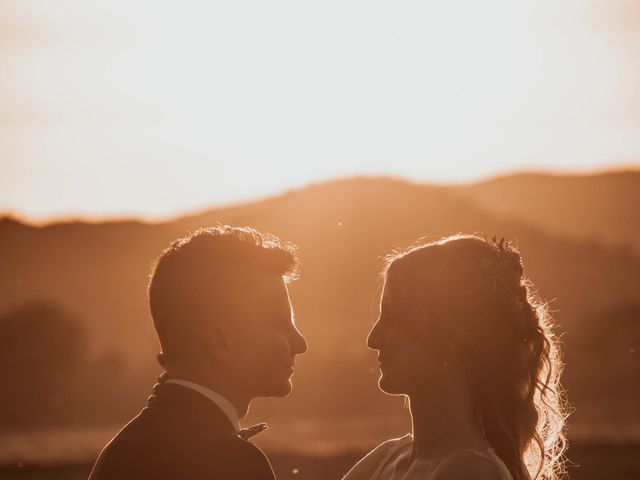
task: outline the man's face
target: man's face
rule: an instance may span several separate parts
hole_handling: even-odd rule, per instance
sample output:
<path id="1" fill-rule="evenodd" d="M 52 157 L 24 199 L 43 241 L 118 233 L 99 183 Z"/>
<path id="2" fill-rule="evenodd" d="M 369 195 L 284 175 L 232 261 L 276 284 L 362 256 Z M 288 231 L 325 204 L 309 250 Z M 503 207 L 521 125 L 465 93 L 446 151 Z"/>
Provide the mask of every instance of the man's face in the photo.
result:
<path id="1" fill-rule="evenodd" d="M 247 294 L 243 308 L 246 316 L 238 321 L 232 333 L 234 340 L 234 369 L 247 390 L 253 396 L 286 396 L 291 390 L 292 386 L 290 378 L 293 373 L 295 356 L 308 350 L 305 339 L 295 326 L 293 312 L 286 284 L 282 277 L 265 277 L 256 280 Z"/>

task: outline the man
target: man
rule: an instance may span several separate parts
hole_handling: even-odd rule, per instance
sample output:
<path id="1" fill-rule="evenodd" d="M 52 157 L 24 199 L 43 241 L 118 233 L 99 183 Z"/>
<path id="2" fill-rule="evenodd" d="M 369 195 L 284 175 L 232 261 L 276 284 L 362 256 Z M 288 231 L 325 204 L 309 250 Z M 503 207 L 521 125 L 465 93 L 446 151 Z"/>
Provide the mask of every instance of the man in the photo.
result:
<path id="1" fill-rule="evenodd" d="M 240 430 L 239 419 L 244 417 L 253 398 L 266 396 L 285 397 L 290 391 L 295 356 L 306 351 L 306 341 L 295 326 L 286 283 L 294 279 L 299 268 L 291 245 L 282 243 L 276 237 L 262 234 L 253 229 L 219 226 L 201 230 L 188 237 L 175 241 L 158 259 L 149 285 L 149 302 L 154 323 L 163 350 L 158 359 L 166 371 L 145 408 L 119 432 L 101 453 L 89 478 L 93 480 L 165 479 L 206 480 L 250 479 L 273 480 L 273 471 L 262 451 L 244 439 L 248 436 Z"/>

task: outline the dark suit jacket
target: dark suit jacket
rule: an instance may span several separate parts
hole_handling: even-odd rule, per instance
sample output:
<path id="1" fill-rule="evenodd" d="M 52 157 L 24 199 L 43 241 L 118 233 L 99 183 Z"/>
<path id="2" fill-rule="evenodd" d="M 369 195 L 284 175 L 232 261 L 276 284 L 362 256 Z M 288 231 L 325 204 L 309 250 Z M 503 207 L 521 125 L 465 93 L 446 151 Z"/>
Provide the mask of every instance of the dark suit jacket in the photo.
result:
<path id="1" fill-rule="evenodd" d="M 243 479 L 274 480 L 274 474 L 268 461 L 260 449 L 239 437 L 231 423 L 221 410 L 209 399 L 197 392 L 180 385 L 162 384 L 149 406 L 144 409 L 122 429 L 102 451 L 93 468 L 89 480 L 165 480 L 173 479 L 196 480 L 238 480 Z"/>

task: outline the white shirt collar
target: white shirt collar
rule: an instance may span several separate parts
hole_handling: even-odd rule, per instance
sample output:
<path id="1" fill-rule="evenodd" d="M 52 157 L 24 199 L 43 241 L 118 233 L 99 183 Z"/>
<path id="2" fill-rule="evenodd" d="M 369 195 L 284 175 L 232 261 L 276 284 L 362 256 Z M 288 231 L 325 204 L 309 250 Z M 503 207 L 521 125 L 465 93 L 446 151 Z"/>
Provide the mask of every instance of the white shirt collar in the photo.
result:
<path id="1" fill-rule="evenodd" d="M 229 420 L 234 427 L 237 433 L 240 431 L 240 426 L 239 417 L 235 408 L 232 403 L 228 401 L 225 397 L 210 389 L 199 384 L 185 380 L 172 378 L 166 381 L 167 384 L 177 384 L 191 389 L 201 394 L 206 397 L 219 407 Z"/>

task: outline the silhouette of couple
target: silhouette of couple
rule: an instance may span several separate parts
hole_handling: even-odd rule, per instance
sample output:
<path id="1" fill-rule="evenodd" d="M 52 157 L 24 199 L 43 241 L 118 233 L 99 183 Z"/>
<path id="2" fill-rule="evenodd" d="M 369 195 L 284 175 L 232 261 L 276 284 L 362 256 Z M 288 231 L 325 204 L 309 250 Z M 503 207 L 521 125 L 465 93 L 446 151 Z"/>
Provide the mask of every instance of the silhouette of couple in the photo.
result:
<path id="1" fill-rule="evenodd" d="M 344 477 L 349 480 L 461 480 L 554 479 L 558 475 L 564 443 L 564 412 L 559 387 L 560 363 L 550 318 L 525 279 L 519 253 L 511 245 L 470 235 L 459 235 L 428 243 L 420 242 L 388 256 L 383 272 L 384 283 L 379 317 L 367 339 L 369 347 L 379 351 L 380 371 L 379 387 L 386 393 L 407 395 L 412 419 L 412 433 L 383 443 L 360 460 Z M 219 226 L 201 230 L 175 242 L 158 258 L 149 286 L 150 308 L 162 348 L 159 360 L 165 370 L 146 407 L 104 448 L 94 466 L 89 480 L 168 479 L 202 480 L 273 479 L 275 474 L 263 452 L 247 440 L 265 426 L 240 429 L 240 422 L 255 397 L 285 397 L 290 391 L 295 357 L 307 351 L 307 342 L 296 326 L 287 286 L 299 273 L 294 246 L 250 228 Z"/>

